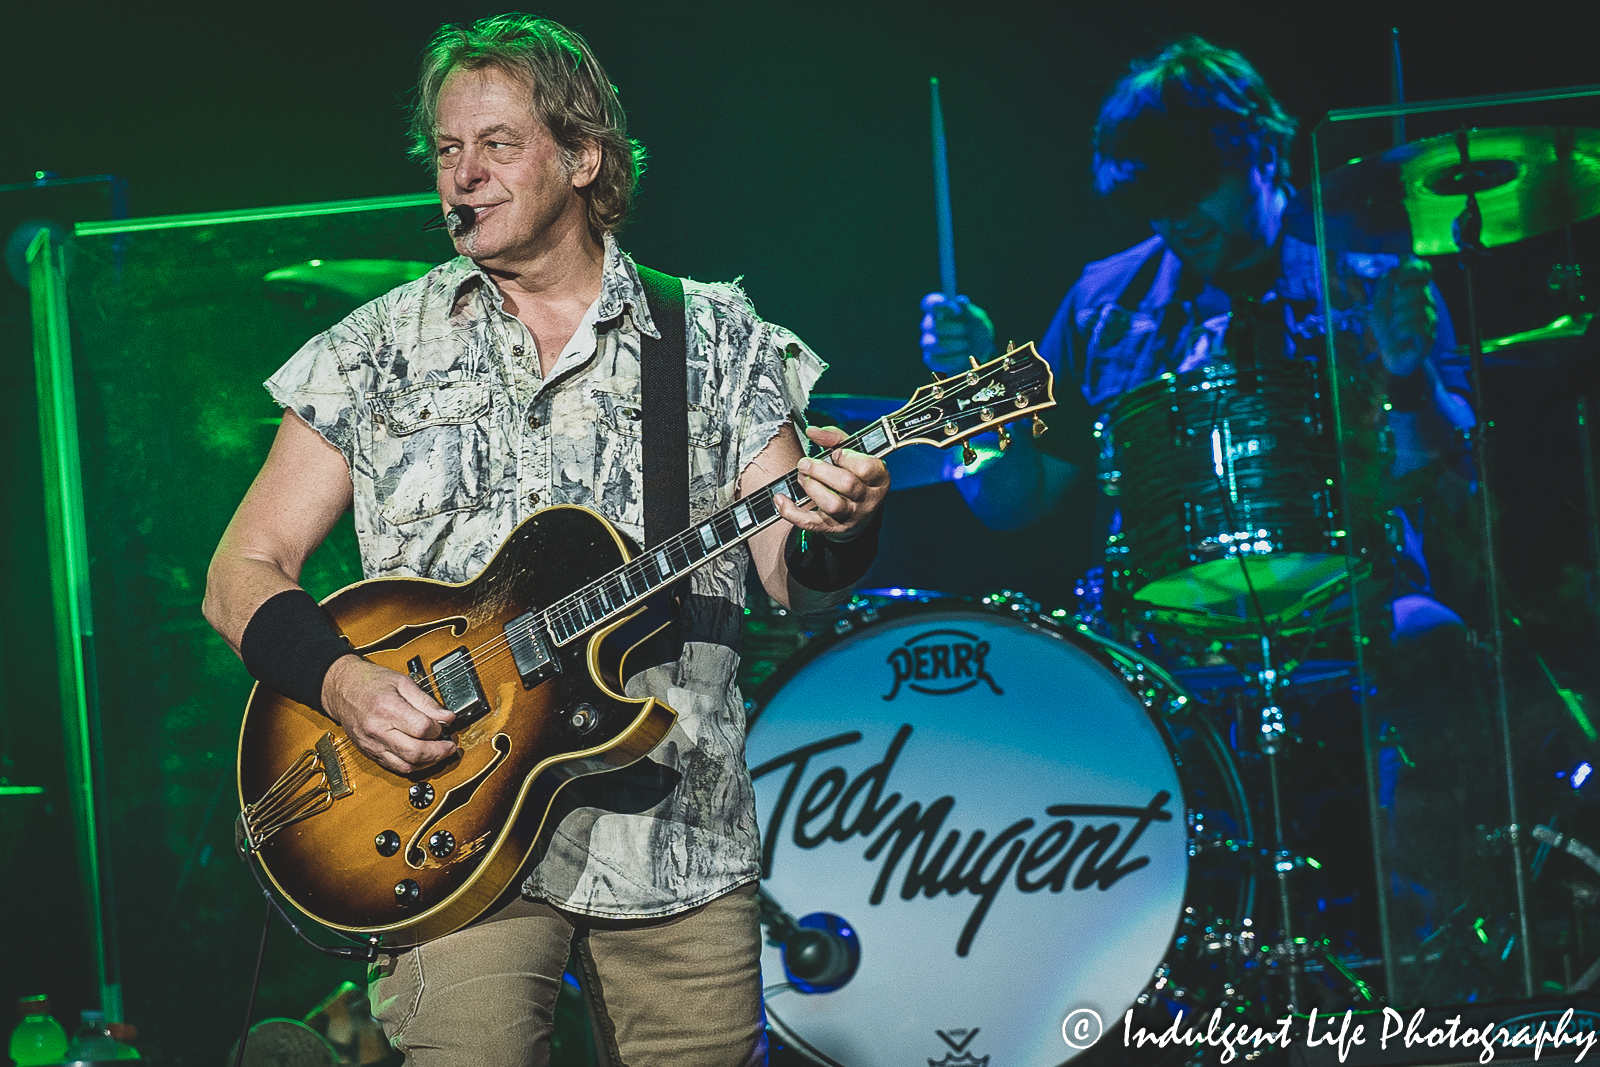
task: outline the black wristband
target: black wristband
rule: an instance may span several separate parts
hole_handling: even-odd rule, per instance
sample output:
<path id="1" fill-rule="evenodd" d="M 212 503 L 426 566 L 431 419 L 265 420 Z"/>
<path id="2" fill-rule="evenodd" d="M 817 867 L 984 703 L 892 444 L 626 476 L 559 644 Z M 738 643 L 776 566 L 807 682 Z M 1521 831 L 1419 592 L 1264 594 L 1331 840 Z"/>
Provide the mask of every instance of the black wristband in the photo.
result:
<path id="1" fill-rule="evenodd" d="M 857 534 L 848 541 L 839 542 L 824 536 L 808 536 L 797 528 L 792 531 L 787 543 L 785 555 L 790 577 L 803 587 L 819 593 L 831 593 L 850 588 L 866 574 L 876 556 L 883 513 L 879 510 Z"/>
<path id="2" fill-rule="evenodd" d="M 1410 374 L 1403 377 L 1387 374 L 1385 392 L 1387 401 L 1393 411 L 1414 412 L 1422 409 L 1426 404 L 1429 381 L 1427 373 L 1420 367 Z"/>
<path id="3" fill-rule="evenodd" d="M 240 642 L 240 655 L 250 675 L 280 694 L 323 713 L 322 692 L 325 677 L 334 662 L 353 651 L 347 640 L 336 630 L 328 613 L 304 590 L 291 588 L 269 598 L 258 608 L 247 625 Z"/>

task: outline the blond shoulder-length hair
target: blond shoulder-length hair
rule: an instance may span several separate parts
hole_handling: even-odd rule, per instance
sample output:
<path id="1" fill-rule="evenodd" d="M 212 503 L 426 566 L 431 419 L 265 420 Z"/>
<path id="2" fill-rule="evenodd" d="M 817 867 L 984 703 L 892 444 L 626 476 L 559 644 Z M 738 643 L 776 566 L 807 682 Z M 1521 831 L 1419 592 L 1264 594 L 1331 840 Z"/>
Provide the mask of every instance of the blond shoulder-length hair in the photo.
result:
<path id="1" fill-rule="evenodd" d="M 524 83 L 530 92 L 533 113 L 546 127 L 561 150 L 570 174 L 585 143 L 597 146 L 602 157 L 596 178 L 581 191 L 587 201 L 589 228 L 597 240 L 621 226 L 629 209 L 647 158 L 643 145 L 627 136 L 626 118 L 615 89 L 582 36 L 558 23 L 521 14 L 506 14 L 476 21 L 469 29 L 447 24 L 436 33 L 423 54 L 415 102 L 410 115 L 410 155 L 431 168 L 436 166 L 435 139 L 438 99 L 447 76 L 454 71 L 495 68 Z"/>

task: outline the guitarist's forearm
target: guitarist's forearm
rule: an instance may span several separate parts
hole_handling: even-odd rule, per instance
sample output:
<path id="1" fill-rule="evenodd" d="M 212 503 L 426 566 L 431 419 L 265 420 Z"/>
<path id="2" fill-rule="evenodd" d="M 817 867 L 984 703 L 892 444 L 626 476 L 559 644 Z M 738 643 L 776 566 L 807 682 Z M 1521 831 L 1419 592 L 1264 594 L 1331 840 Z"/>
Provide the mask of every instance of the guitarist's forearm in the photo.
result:
<path id="1" fill-rule="evenodd" d="M 206 619 L 236 653 L 240 653 L 244 634 L 250 622 L 263 603 L 284 591 L 299 588 L 298 584 L 277 565 L 264 560 L 228 555 L 220 548 L 210 565 L 202 610 Z"/>
<path id="2" fill-rule="evenodd" d="M 205 617 L 237 653 L 248 624 L 263 603 L 286 590 L 297 588 L 302 567 L 350 504 L 352 491 L 349 470 L 341 454 L 293 412 L 285 412 L 268 459 L 226 528 L 208 569 L 206 593 L 202 609 Z"/>
<path id="3" fill-rule="evenodd" d="M 853 590 L 870 568 L 876 556 L 883 514 L 880 509 L 849 536 L 844 538 L 811 532 L 791 531 L 786 541 L 782 562 L 790 609 L 803 614 L 822 611 L 848 600 Z"/>
<path id="4" fill-rule="evenodd" d="M 791 580 L 788 587 L 789 602 L 786 606 L 793 614 L 806 615 L 823 613 L 848 601 L 853 594 L 854 584 L 844 589 L 828 592 L 822 592 L 809 589 Z"/>

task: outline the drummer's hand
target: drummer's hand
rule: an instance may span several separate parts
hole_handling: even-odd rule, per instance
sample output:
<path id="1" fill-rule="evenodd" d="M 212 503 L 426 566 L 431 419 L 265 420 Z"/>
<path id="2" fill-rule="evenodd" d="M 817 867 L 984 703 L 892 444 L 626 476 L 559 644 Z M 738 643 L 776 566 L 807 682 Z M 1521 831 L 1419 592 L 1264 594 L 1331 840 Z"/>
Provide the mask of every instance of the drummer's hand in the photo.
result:
<path id="1" fill-rule="evenodd" d="M 811 507 L 800 508 L 784 495 L 774 496 L 781 516 L 794 526 L 841 540 L 848 540 L 866 524 L 882 506 L 889 489 L 889 476 L 882 459 L 864 453 L 835 447 L 847 439 L 847 434 L 835 427 L 810 427 L 806 434 L 815 444 L 834 449 L 831 462 L 802 458 L 797 465 L 802 487 L 811 501 Z"/>
<path id="2" fill-rule="evenodd" d="M 994 330 L 988 315 L 964 296 L 957 296 L 953 302 L 941 292 L 927 294 L 922 300 L 921 343 L 924 361 L 929 369 L 944 374 L 962 373 L 969 369 L 971 357 L 983 362 L 995 353 Z"/>
<path id="3" fill-rule="evenodd" d="M 1435 340 L 1438 315 L 1434 302 L 1430 265 L 1414 256 L 1378 278 L 1373 295 L 1371 328 L 1386 369 L 1397 377 L 1405 377 L 1413 373 L 1432 348 Z"/>

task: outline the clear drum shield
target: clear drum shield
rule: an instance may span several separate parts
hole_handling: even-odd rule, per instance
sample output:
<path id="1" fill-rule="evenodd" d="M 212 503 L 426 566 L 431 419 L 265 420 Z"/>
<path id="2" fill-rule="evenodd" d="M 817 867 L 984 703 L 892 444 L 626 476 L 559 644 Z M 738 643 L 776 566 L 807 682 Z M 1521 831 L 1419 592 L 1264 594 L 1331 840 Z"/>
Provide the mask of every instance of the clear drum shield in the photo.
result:
<path id="1" fill-rule="evenodd" d="M 252 682 L 200 613 L 208 562 L 226 524 L 267 454 L 281 414 L 261 384 L 306 341 L 366 301 L 452 256 L 449 242 L 420 228 L 438 206 L 431 196 L 415 196 L 264 211 L 84 224 L 64 255 L 81 450 L 84 520 L 90 557 L 98 662 L 87 665 L 100 693 L 109 837 L 117 891 L 125 985 L 141 997 L 140 1017 L 187 1057 L 232 1040 L 238 989 L 226 982 L 173 984 L 171 974 L 227 974 L 237 964 L 238 932 L 260 912 L 260 893 L 232 853 L 233 780 L 240 716 Z M 348 966 L 287 952 L 264 973 L 262 998 L 289 1004 L 313 1004 L 348 974 Z M 302 582 L 319 598 L 362 576 L 353 531 L 347 518 L 308 564 Z"/>
<path id="2" fill-rule="evenodd" d="M 1338 422 L 1338 479 L 1347 549 L 1348 626 L 1358 653 L 1364 749 L 1382 950 L 1390 1003 L 1416 1007 L 1589 988 L 1600 975 L 1600 861 L 1584 846 L 1600 841 L 1594 710 L 1600 647 L 1594 580 L 1600 557 L 1593 464 L 1596 349 L 1581 267 L 1600 251 L 1600 97 L 1591 89 L 1333 112 L 1311 133 L 1312 164 L 1302 192 L 1308 208 L 1291 221 L 1285 239 L 1315 243 L 1327 350 L 1323 365 Z"/>

